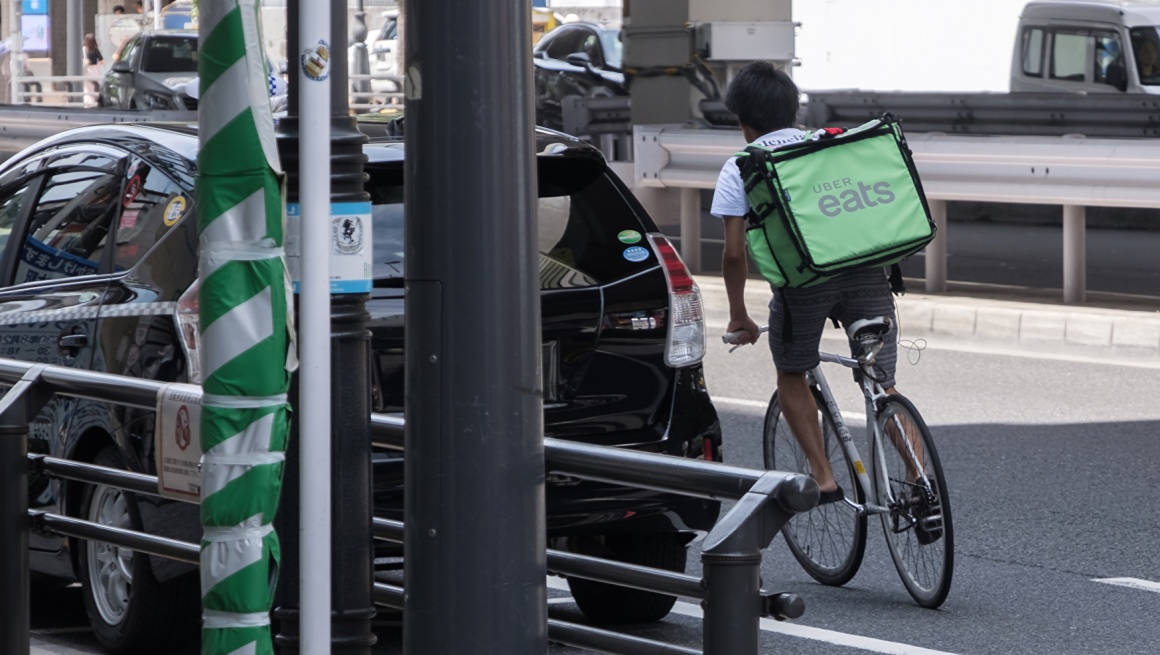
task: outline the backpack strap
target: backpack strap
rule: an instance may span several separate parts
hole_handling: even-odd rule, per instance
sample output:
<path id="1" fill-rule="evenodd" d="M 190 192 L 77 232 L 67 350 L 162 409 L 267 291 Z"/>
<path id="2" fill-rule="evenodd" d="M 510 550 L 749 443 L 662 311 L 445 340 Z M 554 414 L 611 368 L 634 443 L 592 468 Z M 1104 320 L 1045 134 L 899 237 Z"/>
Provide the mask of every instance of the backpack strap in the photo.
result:
<path id="1" fill-rule="evenodd" d="M 905 295 L 906 288 L 899 263 L 895 263 L 890 266 L 889 281 L 892 293 L 899 296 Z"/>

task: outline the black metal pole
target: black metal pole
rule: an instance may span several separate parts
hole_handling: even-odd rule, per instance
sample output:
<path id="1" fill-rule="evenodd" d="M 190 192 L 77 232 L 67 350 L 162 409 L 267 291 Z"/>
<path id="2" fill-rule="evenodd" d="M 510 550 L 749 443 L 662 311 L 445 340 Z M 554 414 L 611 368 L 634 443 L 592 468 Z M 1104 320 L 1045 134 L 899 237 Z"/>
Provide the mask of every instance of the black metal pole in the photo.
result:
<path id="1" fill-rule="evenodd" d="M 375 613 L 372 591 L 373 565 L 370 414 L 370 334 L 367 328 L 366 293 L 331 295 L 332 353 L 332 568 L 332 653 L 369 655 L 376 640 L 370 626 Z M 345 47 L 332 47 L 331 66 L 331 203 L 367 203 L 371 199 L 364 189 L 366 178 L 362 146 L 366 141 L 349 112 L 348 66 Z M 300 466 L 297 429 L 292 429 L 278 529 L 286 541 L 275 616 L 281 625 L 276 640 L 283 654 L 299 652 L 298 531 L 298 485 Z M 279 151 L 287 178 L 287 202 L 297 202 L 301 180 L 298 157 L 298 138 L 303 126 L 299 120 L 298 75 L 300 45 L 297 2 L 311 0 L 289 0 L 287 5 L 289 94 L 287 117 L 278 122 Z M 330 0 L 332 33 L 345 40 L 347 21 L 346 0 Z M 298 386 L 296 375 L 290 397 L 297 399 Z"/>
<path id="2" fill-rule="evenodd" d="M 27 433 L 28 427 L 23 401 L 19 399 L 7 411 L 0 415 L 0 608 L 0 652 L 5 653 L 30 653 L 30 584 L 28 550 L 29 546 Z"/>
<path id="3" fill-rule="evenodd" d="M 406 0 L 406 163 L 406 440 L 405 573 L 407 594 L 403 646 L 408 655 L 532 655 L 546 652 L 546 576 L 539 292 L 535 214 L 536 183 L 531 80 L 530 3 L 526 0 Z"/>

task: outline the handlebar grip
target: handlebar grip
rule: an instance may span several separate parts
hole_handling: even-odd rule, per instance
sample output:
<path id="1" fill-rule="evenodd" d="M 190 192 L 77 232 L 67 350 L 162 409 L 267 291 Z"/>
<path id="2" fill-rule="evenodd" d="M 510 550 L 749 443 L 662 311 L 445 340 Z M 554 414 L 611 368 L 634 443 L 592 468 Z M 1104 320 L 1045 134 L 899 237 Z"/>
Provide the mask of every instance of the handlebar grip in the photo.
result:
<path id="1" fill-rule="evenodd" d="M 742 336 L 746 332 L 742 330 L 738 330 L 740 331 L 729 332 L 722 335 L 722 339 L 723 343 L 728 344 L 734 344 L 738 338 Z"/>

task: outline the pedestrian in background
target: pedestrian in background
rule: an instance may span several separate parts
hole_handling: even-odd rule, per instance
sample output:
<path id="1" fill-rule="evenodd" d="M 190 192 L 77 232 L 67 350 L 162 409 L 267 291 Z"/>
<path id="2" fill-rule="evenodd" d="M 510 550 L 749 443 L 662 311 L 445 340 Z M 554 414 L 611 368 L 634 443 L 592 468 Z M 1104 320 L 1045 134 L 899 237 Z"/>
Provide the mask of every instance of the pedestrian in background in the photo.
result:
<path id="1" fill-rule="evenodd" d="M 103 57 L 99 49 L 94 33 L 86 33 L 83 39 L 83 54 L 86 62 L 85 73 L 86 78 L 95 78 L 99 80 L 102 75 L 102 69 Z M 85 89 L 84 100 L 84 107 L 89 108 L 99 106 L 99 81 L 85 80 L 84 85 Z"/>
<path id="2" fill-rule="evenodd" d="M 120 15 L 125 13 L 125 8 L 121 5 L 117 5 L 113 7 L 112 13 L 115 15 Z"/>

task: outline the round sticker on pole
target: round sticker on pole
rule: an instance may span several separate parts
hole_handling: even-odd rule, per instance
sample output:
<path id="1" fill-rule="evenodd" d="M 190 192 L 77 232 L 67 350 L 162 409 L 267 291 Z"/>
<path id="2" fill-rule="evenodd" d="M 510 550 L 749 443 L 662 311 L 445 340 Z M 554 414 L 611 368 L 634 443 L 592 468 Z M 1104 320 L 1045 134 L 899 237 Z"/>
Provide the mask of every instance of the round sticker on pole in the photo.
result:
<path id="1" fill-rule="evenodd" d="M 329 76 L 330 70 L 330 45 L 324 40 L 320 40 L 317 45 L 304 51 L 301 57 L 301 64 L 304 75 L 310 80 L 319 81 L 325 80 Z"/>

